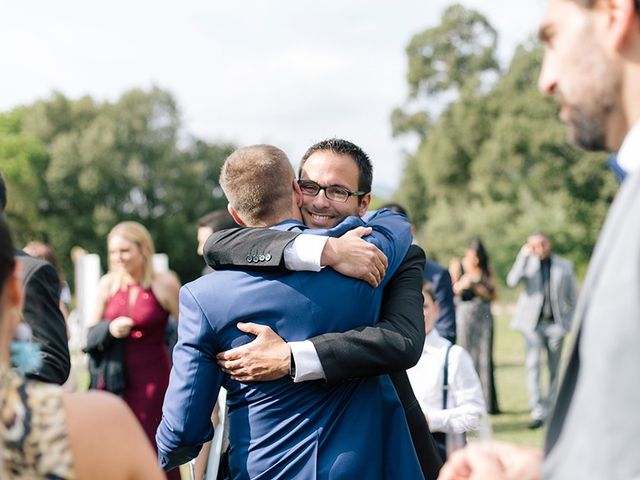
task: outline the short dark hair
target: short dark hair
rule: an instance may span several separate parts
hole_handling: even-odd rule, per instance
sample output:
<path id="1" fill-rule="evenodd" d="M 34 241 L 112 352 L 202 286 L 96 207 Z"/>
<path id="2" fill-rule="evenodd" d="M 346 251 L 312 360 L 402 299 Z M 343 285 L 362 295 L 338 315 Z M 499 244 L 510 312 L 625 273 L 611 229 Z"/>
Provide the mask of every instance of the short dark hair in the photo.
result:
<path id="1" fill-rule="evenodd" d="M 7 195 L 6 184 L 3 176 L 1 172 L 0 175 L 0 213 L 4 211 L 6 207 L 7 201 Z"/>
<path id="2" fill-rule="evenodd" d="M 0 292 L 1 294 L 6 281 L 13 269 L 15 264 L 15 251 L 9 227 L 5 215 L 0 212 Z"/>
<path id="3" fill-rule="evenodd" d="M 435 304 L 436 303 L 436 299 L 434 289 L 432 283 L 427 280 L 426 279 L 423 283 L 422 292 L 423 294 L 427 294 L 432 300 Z"/>
<path id="4" fill-rule="evenodd" d="M 397 213 L 399 213 L 403 215 L 408 218 L 409 218 L 406 209 L 399 204 L 395 203 L 388 203 L 381 206 L 380 209 L 384 209 L 385 208 Z"/>
<path id="5" fill-rule="evenodd" d="M 372 183 L 373 167 L 369 156 L 358 146 L 353 143 L 343 139 L 333 138 L 329 138 L 321 141 L 311 146 L 305 153 L 302 158 L 299 169 L 299 177 L 301 178 L 302 169 L 307 159 L 314 153 L 320 151 L 330 151 L 337 154 L 346 155 L 350 156 L 356 164 L 359 171 L 358 190 L 367 193 L 371 192 Z"/>
<path id="6" fill-rule="evenodd" d="M 220 209 L 213 211 L 206 214 L 199 219 L 196 224 L 197 228 L 208 227 L 215 231 L 223 230 L 236 227 L 238 226 L 233 218 L 229 213 L 227 209 Z"/>

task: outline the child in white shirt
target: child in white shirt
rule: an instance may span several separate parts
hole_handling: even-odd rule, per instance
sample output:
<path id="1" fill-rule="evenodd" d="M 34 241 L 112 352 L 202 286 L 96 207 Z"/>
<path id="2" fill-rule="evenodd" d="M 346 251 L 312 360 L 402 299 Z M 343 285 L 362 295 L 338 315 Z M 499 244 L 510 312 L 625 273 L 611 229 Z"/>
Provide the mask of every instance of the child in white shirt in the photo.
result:
<path id="1" fill-rule="evenodd" d="M 411 385 L 426 417 L 443 459 L 446 459 L 446 433 L 462 434 L 478 427 L 486 411 L 481 384 L 469 354 L 460 346 L 454 345 L 440 336 L 434 326 L 438 313 L 438 306 L 435 302 L 435 296 L 430 284 L 426 281 L 423 287 L 425 326 L 427 335 L 421 358 L 415 366 L 407 371 Z M 445 391 L 445 361 L 447 365 L 447 379 L 448 387 Z"/>

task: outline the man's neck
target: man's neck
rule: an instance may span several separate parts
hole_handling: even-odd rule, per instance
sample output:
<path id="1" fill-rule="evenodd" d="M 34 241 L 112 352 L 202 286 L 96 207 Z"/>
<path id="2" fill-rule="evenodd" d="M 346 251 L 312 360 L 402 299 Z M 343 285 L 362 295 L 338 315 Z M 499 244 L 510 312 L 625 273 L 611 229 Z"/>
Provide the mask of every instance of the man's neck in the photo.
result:
<path id="1" fill-rule="evenodd" d="M 288 215 L 278 215 L 267 218 L 261 219 L 251 223 L 245 223 L 246 227 L 263 228 L 268 228 L 281 223 L 288 220 L 294 220 L 303 223 L 302 217 L 300 211 L 297 207 L 292 208 Z"/>

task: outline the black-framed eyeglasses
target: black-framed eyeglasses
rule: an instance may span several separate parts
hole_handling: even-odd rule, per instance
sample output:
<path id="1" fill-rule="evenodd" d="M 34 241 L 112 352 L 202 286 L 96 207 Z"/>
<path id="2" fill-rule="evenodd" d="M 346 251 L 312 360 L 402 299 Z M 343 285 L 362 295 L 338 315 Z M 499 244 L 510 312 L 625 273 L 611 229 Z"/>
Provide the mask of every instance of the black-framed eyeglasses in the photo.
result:
<path id="1" fill-rule="evenodd" d="M 343 187 L 334 185 L 326 186 L 321 186 L 317 183 L 309 180 L 298 180 L 298 184 L 303 194 L 309 196 L 316 196 L 323 189 L 326 197 L 330 200 L 342 203 L 346 203 L 350 196 L 362 196 L 369 192 L 355 191 L 350 191 Z"/>

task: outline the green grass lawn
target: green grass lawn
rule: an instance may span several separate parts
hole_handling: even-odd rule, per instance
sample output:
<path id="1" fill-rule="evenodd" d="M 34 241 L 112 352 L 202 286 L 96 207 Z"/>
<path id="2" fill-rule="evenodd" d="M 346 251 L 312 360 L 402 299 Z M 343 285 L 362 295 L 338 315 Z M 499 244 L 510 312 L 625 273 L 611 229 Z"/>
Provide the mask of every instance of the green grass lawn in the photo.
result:
<path id="1" fill-rule="evenodd" d="M 530 430 L 526 427 L 530 421 L 524 362 L 524 341 L 521 334 L 509 328 L 511 314 L 497 314 L 495 320 L 495 331 L 494 358 L 497 393 L 501 414 L 490 417 L 495 439 L 513 442 L 524 446 L 537 447 L 542 447 L 543 441 L 544 429 Z M 547 367 L 543 366 L 543 372 Z"/>

